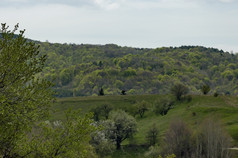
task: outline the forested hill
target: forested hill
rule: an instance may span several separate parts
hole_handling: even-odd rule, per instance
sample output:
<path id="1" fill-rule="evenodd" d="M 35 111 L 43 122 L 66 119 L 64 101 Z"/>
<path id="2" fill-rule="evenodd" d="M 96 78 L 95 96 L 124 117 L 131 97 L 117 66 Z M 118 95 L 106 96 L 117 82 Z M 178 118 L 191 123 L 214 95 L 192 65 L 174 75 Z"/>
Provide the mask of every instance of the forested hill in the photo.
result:
<path id="1" fill-rule="evenodd" d="M 74 96 L 97 95 L 100 88 L 103 87 L 105 95 L 112 95 L 120 94 L 123 89 L 128 94 L 153 94 L 157 93 L 161 94 L 168 93 L 172 85 L 178 82 L 181 82 L 189 87 L 191 93 L 196 94 L 200 93 L 201 86 L 208 85 L 211 87 L 211 94 L 215 92 L 222 94 L 238 94 L 238 55 L 226 52 L 216 49 L 197 46 L 166 47 L 154 49 L 145 49 L 125 47 L 121 47 L 113 44 L 101 45 L 52 44 L 47 42 L 40 43 L 40 51 L 48 56 L 44 71 L 41 75 L 49 79 L 54 79 L 55 85 L 54 89 L 58 92 L 58 97 Z"/>

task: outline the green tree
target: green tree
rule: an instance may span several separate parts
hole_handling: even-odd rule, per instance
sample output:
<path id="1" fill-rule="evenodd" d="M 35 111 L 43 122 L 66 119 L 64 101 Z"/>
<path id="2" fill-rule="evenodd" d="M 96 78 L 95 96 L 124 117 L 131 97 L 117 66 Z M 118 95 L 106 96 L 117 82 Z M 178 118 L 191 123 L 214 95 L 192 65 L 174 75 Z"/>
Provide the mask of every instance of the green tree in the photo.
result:
<path id="1" fill-rule="evenodd" d="M 159 114 L 163 116 L 164 115 L 166 115 L 171 108 L 173 106 L 174 102 L 171 98 L 166 97 L 159 100 L 156 100 L 154 103 L 154 111 L 156 115 L 160 115 Z"/>
<path id="2" fill-rule="evenodd" d="M 72 81 L 73 77 L 73 68 L 67 68 L 66 70 L 66 68 L 62 70 L 59 75 L 61 83 L 63 84 L 61 85 L 66 85 L 70 82 Z"/>
<path id="3" fill-rule="evenodd" d="M 94 156 L 92 146 L 88 143 L 91 139 L 91 134 L 96 131 L 96 127 L 91 123 L 93 123 L 92 119 L 92 114 L 87 114 L 83 117 L 80 117 L 80 111 L 67 110 L 65 113 L 66 119 L 63 121 L 56 121 L 52 123 L 45 123 L 41 125 L 41 128 L 36 129 L 38 131 L 34 138 L 34 143 L 31 144 L 32 149 L 29 157 L 38 157 L 51 158 L 58 157 L 62 158 L 67 157 L 88 157 L 86 156 L 92 157 Z"/>
<path id="4" fill-rule="evenodd" d="M 201 88 L 201 90 L 204 95 L 208 94 L 210 90 L 210 86 L 208 85 L 203 85 Z"/>
<path id="5" fill-rule="evenodd" d="M 117 110 L 119 111 L 115 111 L 111 112 L 109 117 L 114 123 L 115 127 L 116 127 L 114 132 L 115 134 L 115 138 L 117 149 L 120 149 L 121 145 L 121 142 L 128 138 L 132 137 L 133 135 L 136 131 L 137 124 L 135 118 L 129 115 L 125 112 L 121 110 Z"/>
<path id="6" fill-rule="evenodd" d="M 113 109 L 111 105 L 105 104 L 101 105 L 99 105 L 91 109 L 90 112 L 93 112 L 94 116 L 94 120 L 97 121 L 99 121 L 101 118 L 108 119 L 110 111 Z"/>
<path id="7" fill-rule="evenodd" d="M 40 48 L 36 44 L 24 38 L 24 31 L 20 31 L 18 35 L 14 34 L 18 31 L 18 25 L 15 26 L 14 30 L 9 30 L 7 24 L 2 24 L 0 40 L 0 154 L 4 157 L 14 157 L 23 156 L 18 154 L 20 154 L 19 147 L 26 143 L 26 133 L 31 130 L 32 125 L 36 122 L 46 118 L 48 115 L 53 93 L 50 87 L 52 86 L 51 82 L 37 78 L 37 73 L 41 72 L 46 59 L 46 55 L 40 55 L 38 49 Z"/>
<path id="8" fill-rule="evenodd" d="M 144 101 L 135 104 L 136 114 L 140 114 L 138 115 L 142 118 L 145 112 L 149 110 L 149 107 L 147 102 L 143 100 Z"/>
<path id="9" fill-rule="evenodd" d="M 155 123 L 149 128 L 149 129 L 146 134 L 146 138 L 147 142 L 151 145 L 155 145 L 157 143 L 159 131 L 158 128 Z"/>
<path id="10" fill-rule="evenodd" d="M 97 131 L 92 134 L 92 139 L 90 142 L 95 149 L 97 153 L 98 154 L 102 157 L 103 157 L 112 153 L 116 148 L 115 143 L 115 134 L 116 128 L 114 122 L 111 120 L 105 120 L 95 123 L 97 127 L 99 127 Z"/>
<path id="11" fill-rule="evenodd" d="M 176 84 L 171 88 L 171 93 L 177 97 L 175 98 L 179 101 L 180 101 L 182 96 L 187 94 L 189 91 L 189 89 L 184 85 L 180 83 Z"/>

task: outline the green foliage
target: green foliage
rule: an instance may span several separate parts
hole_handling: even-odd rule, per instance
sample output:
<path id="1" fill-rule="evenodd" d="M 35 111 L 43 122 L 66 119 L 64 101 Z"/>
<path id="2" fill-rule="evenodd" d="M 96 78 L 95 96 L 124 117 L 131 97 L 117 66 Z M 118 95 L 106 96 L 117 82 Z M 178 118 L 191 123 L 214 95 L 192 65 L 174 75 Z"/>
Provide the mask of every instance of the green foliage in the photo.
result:
<path id="1" fill-rule="evenodd" d="M 101 104 L 103 105 L 99 105 L 91 109 L 90 112 L 93 112 L 94 116 L 94 120 L 96 121 L 100 121 L 98 120 L 105 118 L 103 119 L 108 119 L 110 111 L 113 109 L 111 105 L 105 104 Z"/>
<path id="2" fill-rule="evenodd" d="M 220 118 L 225 129 L 231 136 L 233 140 L 232 142 L 232 146 L 237 146 L 238 144 L 237 126 L 238 114 L 237 116 L 238 110 L 237 106 L 238 104 L 238 97 L 234 96 L 221 96 L 217 97 L 209 96 L 193 95 L 192 98 L 193 98 L 191 102 L 184 101 L 182 102 L 175 102 L 173 108 L 163 117 L 155 115 L 152 111 L 146 111 L 146 117 L 141 118 L 137 117 L 137 127 L 138 131 L 133 135 L 133 142 L 127 139 L 121 143 L 122 149 L 124 150 L 117 150 L 108 156 L 117 158 L 126 157 L 131 158 L 138 157 L 142 157 L 143 153 L 148 150 L 146 144 L 147 144 L 146 135 L 147 132 L 154 123 L 159 127 L 159 133 L 158 137 L 160 148 L 164 146 L 163 140 L 164 136 L 168 129 L 168 125 L 170 124 L 171 120 L 175 120 L 179 117 L 185 121 L 188 126 L 192 128 L 193 138 L 196 133 L 194 133 L 196 129 L 201 129 L 199 123 L 203 122 L 204 118 L 211 116 L 216 116 Z M 141 102 L 144 100 L 150 104 L 154 103 L 157 100 L 162 100 L 162 98 L 168 98 L 169 101 L 171 96 L 165 95 L 120 95 L 116 96 L 110 96 L 100 97 L 96 96 L 63 98 L 58 98 L 54 104 L 53 109 L 57 112 L 53 114 L 51 120 L 63 119 L 63 115 L 62 111 L 67 107 L 71 107 L 74 111 L 79 108 L 82 109 L 82 115 L 90 111 L 91 107 L 98 106 L 103 104 L 107 104 L 111 105 L 114 109 L 127 108 L 133 107 L 136 102 Z M 194 111 L 196 115 L 192 115 Z"/>
<path id="3" fill-rule="evenodd" d="M 176 84 L 171 88 L 171 93 L 175 96 L 178 101 L 180 101 L 182 96 L 187 94 L 189 91 L 189 89 L 184 85 L 180 83 Z"/>
<path id="4" fill-rule="evenodd" d="M 67 68 L 69 69 L 64 69 L 60 72 L 59 77 L 61 81 L 62 85 L 66 85 L 72 81 L 73 77 L 73 69 L 71 68 Z"/>
<path id="5" fill-rule="evenodd" d="M 198 94 L 202 85 L 208 85 L 212 88 L 220 86 L 219 94 L 228 91 L 232 94 L 237 94 L 235 84 L 238 80 L 237 61 L 238 54 L 233 55 L 216 49 L 198 46 L 166 47 L 155 49 L 142 49 L 126 47 L 122 47 L 115 45 L 86 45 L 64 44 L 54 44 L 46 42 L 38 42 L 41 46 L 40 50 L 48 56 L 45 68 L 41 75 L 49 79 L 54 79 L 55 84 L 54 89 L 59 92 L 56 96 L 73 96 L 73 93 L 65 93 L 64 89 L 73 92 L 73 89 L 77 89 L 76 96 L 89 96 L 98 94 L 98 89 L 102 87 L 107 90 L 107 94 L 119 94 L 122 89 L 126 90 L 130 94 L 166 94 L 170 92 L 170 86 L 176 83 L 182 83 L 190 89 L 193 94 Z"/>
<path id="6" fill-rule="evenodd" d="M 208 94 L 210 90 L 210 86 L 208 85 L 203 85 L 201 88 L 201 90 L 204 95 Z"/>
<path id="7" fill-rule="evenodd" d="M 160 150 L 159 146 L 155 145 L 156 146 L 152 146 L 148 149 L 150 150 L 145 153 L 145 157 L 156 158 L 160 157 Z"/>
<path id="8" fill-rule="evenodd" d="M 0 116 L 0 154 L 4 157 L 21 157 L 23 152 L 28 149 L 23 148 L 24 144 L 28 144 L 27 135 L 31 129 L 35 122 L 37 122 L 48 117 L 51 103 L 53 101 L 52 96 L 53 92 L 49 88 L 53 85 L 46 80 L 37 78 L 37 73 L 41 72 L 43 68 L 46 59 L 46 55 L 39 55 L 39 47 L 35 43 L 31 42 L 24 38 L 24 31 L 20 31 L 19 35 L 14 35 L 18 29 L 18 25 L 16 25 L 13 31 L 8 30 L 7 24 L 2 24 L 0 42 Z"/>
<path id="9" fill-rule="evenodd" d="M 172 155 L 165 155 L 167 156 L 163 158 L 176 158 L 176 155 L 174 154 L 170 154 Z M 162 158 L 161 154 L 159 157 L 160 158 Z"/>
<path id="10" fill-rule="evenodd" d="M 116 128 L 115 128 L 116 130 L 114 131 L 115 135 L 115 138 L 117 149 L 120 149 L 121 145 L 121 142 L 128 138 L 132 137 L 133 135 L 136 131 L 137 124 L 135 118 L 129 115 L 125 112 L 121 110 L 117 110 L 119 111 L 115 111 L 111 112 L 109 119 L 113 121 Z"/>
<path id="11" fill-rule="evenodd" d="M 32 146 L 32 151 L 28 157 L 43 157 L 47 158 L 60 157 L 64 158 L 65 157 L 91 157 L 95 154 L 92 153 L 93 150 L 89 143 L 91 138 L 91 134 L 97 129 L 92 125 L 92 114 L 87 114 L 83 117 L 79 116 L 80 111 L 75 111 L 69 110 L 65 112 L 66 116 L 65 121 L 56 121 L 52 123 L 46 123 L 42 124 L 40 129 L 37 129 L 36 135 L 34 138 L 35 143 Z"/>
<path id="12" fill-rule="evenodd" d="M 167 114 L 168 112 L 172 107 L 174 103 L 174 102 L 171 98 L 167 97 L 163 97 L 165 98 L 161 98 L 160 100 L 156 100 L 154 103 L 154 107 L 153 111 L 154 111 L 156 115 L 160 115 L 158 114 L 162 115 L 162 116 Z"/>
<path id="13" fill-rule="evenodd" d="M 158 140 L 158 136 L 159 132 L 157 125 L 154 123 L 149 129 L 147 132 L 146 136 L 147 142 L 151 145 L 155 145 L 156 144 Z"/>
<path id="14" fill-rule="evenodd" d="M 149 110 L 149 104 L 145 101 L 144 100 L 141 102 L 139 102 L 134 105 L 135 107 L 135 114 L 137 114 L 142 118 L 145 112 Z"/>
<path id="15" fill-rule="evenodd" d="M 98 130 L 94 133 L 92 135 L 92 139 L 90 142 L 95 149 L 97 153 L 98 154 L 102 157 L 106 156 L 113 153 L 112 152 L 116 149 L 116 143 L 115 139 L 116 137 L 115 133 L 116 129 L 114 122 L 110 120 L 107 120 L 103 121 L 97 122 L 97 126 L 102 128 Z"/>
<path id="16" fill-rule="evenodd" d="M 215 97 L 219 97 L 217 96 L 219 95 L 216 91 L 213 96 Z"/>
<path id="17" fill-rule="evenodd" d="M 160 154 L 160 147 L 156 145 L 154 146 L 152 146 L 148 149 L 150 150 L 145 153 L 145 157 L 154 158 L 163 158 Z M 177 157 L 173 154 L 169 154 L 165 156 L 163 157 L 165 158 L 175 158 Z"/>

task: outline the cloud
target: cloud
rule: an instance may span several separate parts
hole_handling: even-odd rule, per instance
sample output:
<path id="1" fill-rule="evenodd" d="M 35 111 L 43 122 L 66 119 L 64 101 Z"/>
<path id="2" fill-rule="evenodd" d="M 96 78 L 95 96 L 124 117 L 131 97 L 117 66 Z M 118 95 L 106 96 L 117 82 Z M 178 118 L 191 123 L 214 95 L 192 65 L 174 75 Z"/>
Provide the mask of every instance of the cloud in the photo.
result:
<path id="1" fill-rule="evenodd" d="M 109 10 L 116 9 L 120 7 L 120 6 L 119 2 L 115 2 L 114 0 L 114 2 L 111 0 L 94 0 L 94 3 L 102 8 Z"/>
<path id="2" fill-rule="evenodd" d="M 59 5 L 77 6 L 79 7 L 82 6 L 89 6 L 93 4 L 93 0 L 1 0 L 1 3 L 0 7 L 21 7 L 19 8 L 24 7 L 28 7 L 40 5 L 53 5 L 51 4 Z"/>
<path id="3" fill-rule="evenodd" d="M 235 1 L 233 0 L 218 0 L 221 2 L 226 3 L 230 3 Z"/>
<path id="4" fill-rule="evenodd" d="M 112 10 L 125 7 L 126 8 L 146 9 L 155 8 L 188 8 L 200 6 L 201 4 L 222 3 L 228 3 L 226 4 L 237 2 L 238 0 L 1 0 L 1 3 L 0 8 L 7 7 L 16 7 L 20 8 L 23 7 L 27 7 L 41 5 L 64 5 L 76 7 L 93 7 L 93 8 L 97 7 L 102 9 L 111 10 Z"/>

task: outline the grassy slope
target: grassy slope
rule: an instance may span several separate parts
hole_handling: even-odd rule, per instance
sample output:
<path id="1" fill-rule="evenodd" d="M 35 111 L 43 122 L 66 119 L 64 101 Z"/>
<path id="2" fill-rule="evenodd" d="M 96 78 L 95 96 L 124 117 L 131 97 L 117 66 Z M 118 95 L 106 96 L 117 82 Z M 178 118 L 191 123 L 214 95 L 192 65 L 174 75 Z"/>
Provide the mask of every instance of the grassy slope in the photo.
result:
<path id="1" fill-rule="evenodd" d="M 201 123 L 205 118 L 209 117 L 213 117 L 220 120 L 227 130 L 232 137 L 234 146 L 238 146 L 238 97 L 230 96 L 220 96 L 216 98 L 212 96 L 193 96 L 192 102 L 175 103 L 175 107 L 169 111 L 169 113 L 165 116 L 157 116 L 151 111 L 146 112 L 143 118 L 136 117 L 138 124 L 138 131 L 134 138 L 123 142 L 123 145 L 134 144 L 138 145 L 142 145 L 146 143 L 145 139 L 145 135 L 149 127 L 154 123 L 158 125 L 160 132 L 160 141 L 163 135 L 166 131 L 169 125 L 172 120 L 180 118 L 185 120 L 191 128 L 197 128 L 197 124 Z M 136 101 L 140 101 L 144 100 L 152 104 L 157 99 L 159 99 L 166 96 L 160 95 L 135 95 L 131 96 L 111 96 L 89 97 L 62 98 L 56 100 L 53 108 L 55 111 L 51 120 L 62 119 L 63 111 L 69 108 L 76 109 L 81 108 L 83 113 L 87 112 L 94 106 L 107 103 L 114 106 L 115 108 L 126 107 L 133 105 Z M 113 157 L 127 157 L 139 157 L 146 150 L 138 146 L 131 148 L 126 148 L 124 152 L 121 153 L 115 152 Z M 135 153 L 140 154 L 135 156 Z"/>

